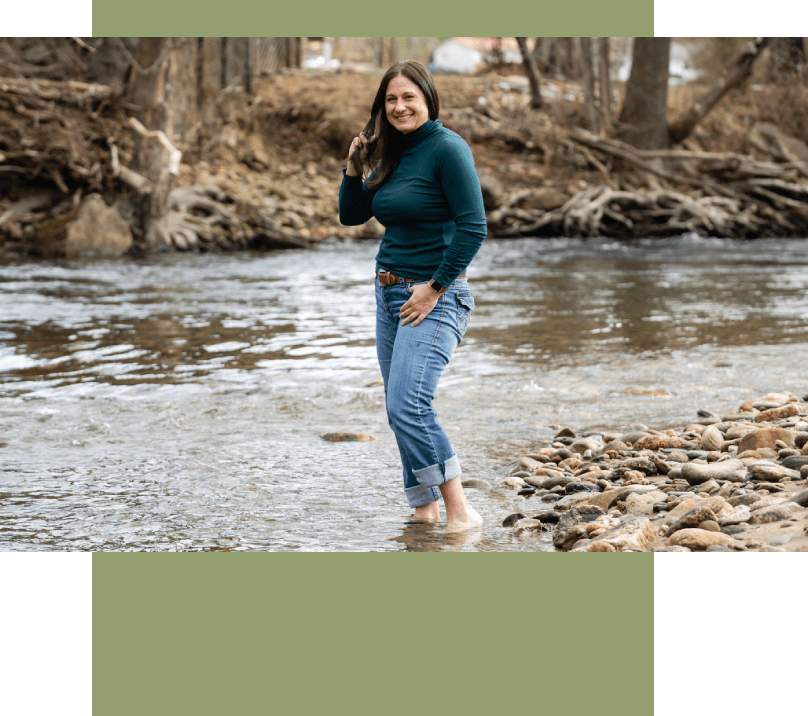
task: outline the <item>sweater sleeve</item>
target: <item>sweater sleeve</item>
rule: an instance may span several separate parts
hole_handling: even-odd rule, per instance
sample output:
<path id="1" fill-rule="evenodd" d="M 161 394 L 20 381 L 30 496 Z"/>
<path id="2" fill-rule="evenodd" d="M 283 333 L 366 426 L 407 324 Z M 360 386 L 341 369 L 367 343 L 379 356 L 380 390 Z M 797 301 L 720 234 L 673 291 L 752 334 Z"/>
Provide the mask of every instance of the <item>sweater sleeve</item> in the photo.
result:
<path id="1" fill-rule="evenodd" d="M 339 193 L 339 219 L 341 224 L 348 226 L 360 225 L 366 222 L 373 216 L 372 201 L 375 191 L 367 188 L 359 175 L 353 176 L 347 175 L 347 170 L 343 168 L 343 179 Z"/>
<path id="2" fill-rule="evenodd" d="M 456 232 L 450 244 L 444 252 L 443 259 L 433 276 L 434 281 L 443 286 L 449 286 L 470 264 L 487 234 L 487 227 L 480 184 L 470 148 L 460 136 L 446 138 L 438 158 L 438 177 L 456 226 Z"/>

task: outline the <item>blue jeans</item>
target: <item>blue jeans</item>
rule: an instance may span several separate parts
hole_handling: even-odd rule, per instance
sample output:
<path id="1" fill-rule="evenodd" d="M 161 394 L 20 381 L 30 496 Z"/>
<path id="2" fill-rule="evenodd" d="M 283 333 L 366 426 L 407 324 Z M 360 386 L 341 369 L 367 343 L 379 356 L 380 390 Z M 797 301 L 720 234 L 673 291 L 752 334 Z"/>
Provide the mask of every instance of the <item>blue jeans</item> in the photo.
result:
<path id="1" fill-rule="evenodd" d="M 416 283 L 407 284 L 402 280 L 390 286 L 381 286 L 376 279 L 376 299 L 377 309 L 376 338 L 377 354 L 384 382 L 388 421 L 396 437 L 403 468 L 404 490 L 411 508 L 426 505 L 440 499 L 439 485 L 461 475 L 461 467 L 432 405 L 439 378 L 466 330 L 474 303 L 466 278 L 455 280 L 446 292 L 440 296 L 434 309 L 418 326 L 402 325 L 399 313 L 402 306 L 411 296 L 410 288 Z"/>

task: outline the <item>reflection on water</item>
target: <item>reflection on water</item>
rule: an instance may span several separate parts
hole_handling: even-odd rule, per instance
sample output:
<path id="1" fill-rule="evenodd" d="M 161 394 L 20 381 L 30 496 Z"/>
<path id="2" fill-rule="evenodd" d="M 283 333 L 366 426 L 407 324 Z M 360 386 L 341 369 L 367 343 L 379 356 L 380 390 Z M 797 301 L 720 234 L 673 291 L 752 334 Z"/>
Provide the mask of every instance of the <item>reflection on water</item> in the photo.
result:
<path id="1" fill-rule="evenodd" d="M 468 273 L 477 304 L 469 331 L 443 379 L 435 405 L 469 476 L 489 480 L 496 489 L 469 493 L 487 523 L 479 533 L 447 536 L 442 526 L 411 521 L 400 488 L 397 452 L 384 416 L 382 389 L 375 360 L 372 270 L 375 245 L 325 246 L 315 251 L 215 256 L 170 255 L 130 262 L 16 263 L 0 266 L 0 550 L 500 550 L 553 549 L 548 536 L 515 538 L 498 524 L 509 511 L 538 511 L 538 506 L 496 486 L 505 463 L 553 436 L 556 424 L 595 430 L 642 422 L 659 426 L 687 422 L 700 407 L 730 411 L 749 396 L 777 389 L 805 390 L 804 357 L 808 336 L 808 274 L 801 241 L 738 242 L 684 238 L 623 244 L 599 240 L 534 240 L 486 242 Z M 367 443 L 325 443 L 319 434 L 347 428 L 373 433 L 379 440 Z"/>

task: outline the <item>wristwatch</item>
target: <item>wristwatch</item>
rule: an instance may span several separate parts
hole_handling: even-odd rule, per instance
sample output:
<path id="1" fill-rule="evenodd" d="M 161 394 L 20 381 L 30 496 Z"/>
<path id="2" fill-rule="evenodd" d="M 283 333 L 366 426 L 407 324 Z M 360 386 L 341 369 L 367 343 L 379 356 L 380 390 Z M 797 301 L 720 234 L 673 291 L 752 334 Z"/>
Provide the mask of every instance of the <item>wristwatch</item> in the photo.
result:
<path id="1" fill-rule="evenodd" d="M 443 294 L 447 291 L 447 287 L 445 287 L 437 283 L 434 279 L 430 279 L 429 284 L 432 289 L 439 295 Z"/>

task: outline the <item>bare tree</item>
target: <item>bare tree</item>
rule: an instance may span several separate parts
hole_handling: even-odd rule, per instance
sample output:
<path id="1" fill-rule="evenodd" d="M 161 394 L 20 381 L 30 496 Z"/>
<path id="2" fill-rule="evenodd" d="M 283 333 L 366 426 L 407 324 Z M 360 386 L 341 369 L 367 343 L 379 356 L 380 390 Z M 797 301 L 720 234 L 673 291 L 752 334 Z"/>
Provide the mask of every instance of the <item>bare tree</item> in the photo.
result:
<path id="1" fill-rule="evenodd" d="M 666 149 L 669 145 L 667 114 L 667 97 L 669 66 L 670 38 L 638 37 L 634 42 L 631 73 L 626 86 L 626 94 L 620 118 L 623 127 L 619 134 L 621 139 L 627 143 L 642 149 Z"/>
<path id="2" fill-rule="evenodd" d="M 130 214 L 133 232 L 143 237 L 149 246 L 160 242 L 159 224 L 167 210 L 167 200 L 179 168 L 181 154 L 171 143 L 174 133 L 174 107 L 172 88 L 176 72 L 176 60 L 172 57 L 177 45 L 174 38 L 141 38 L 136 55 L 130 68 L 127 90 L 127 100 L 138 108 L 128 123 L 136 135 L 135 147 L 136 151 L 131 167 L 117 167 L 117 150 L 113 148 L 113 163 L 115 172 L 136 191 L 131 197 L 126 213 Z"/>
<path id="3" fill-rule="evenodd" d="M 610 132 L 612 125 L 611 112 L 611 90 L 610 67 L 610 60 L 609 55 L 610 45 L 608 37 L 598 38 L 598 61 L 600 88 L 600 107 L 605 129 Z"/>
<path id="4" fill-rule="evenodd" d="M 519 46 L 526 73 L 530 84 L 531 94 L 531 107 L 538 110 L 542 105 L 542 101 L 540 89 L 539 74 L 534 55 L 529 51 L 526 38 L 522 37 L 517 37 L 516 39 Z"/>
<path id="5" fill-rule="evenodd" d="M 755 38 L 725 71 L 717 84 L 697 99 L 688 111 L 671 123 L 669 130 L 670 142 L 674 144 L 681 142 L 692 132 L 695 127 L 730 90 L 738 86 L 752 74 L 755 61 L 769 42 L 769 38 Z"/>
<path id="6" fill-rule="evenodd" d="M 587 121 L 590 130 L 596 130 L 598 125 L 595 104 L 595 90 L 592 47 L 592 42 L 590 37 L 580 37 L 580 43 L 581 65 L 584 100 Z"/>
<path id="7" fill-rule="evenodd" d="M 792 82 L 795 77 L 801 82 L 805 80 L 806 58 L 805 46 L 803 38 L 776 37 L 769 39 L 769 50 L 772 60 L 770 80 L 776 82 Z"/>

